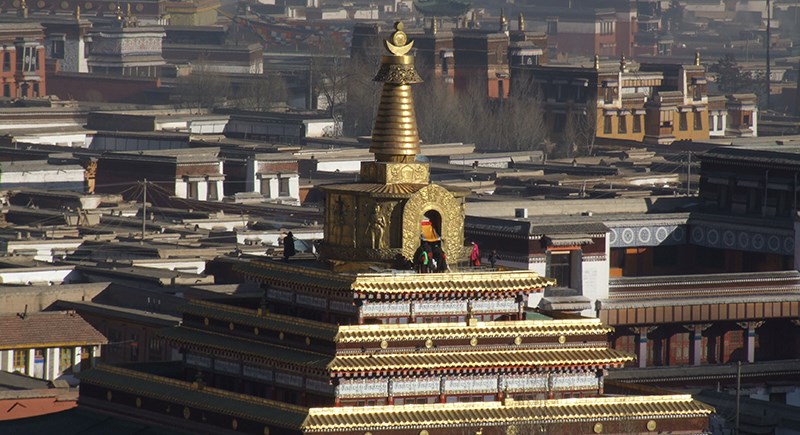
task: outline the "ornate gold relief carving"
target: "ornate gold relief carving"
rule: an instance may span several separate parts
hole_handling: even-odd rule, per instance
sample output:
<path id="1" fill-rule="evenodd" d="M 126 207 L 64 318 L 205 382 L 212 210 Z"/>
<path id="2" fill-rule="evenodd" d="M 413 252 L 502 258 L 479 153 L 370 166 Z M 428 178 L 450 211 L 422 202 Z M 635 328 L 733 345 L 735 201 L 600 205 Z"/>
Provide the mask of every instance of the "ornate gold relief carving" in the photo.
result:
<path id="1" fill-rule="evenodd" d="M 445 188 L 435 184 L 430 184 L 421 189 L 413 195 L 404 206 L 403 215 L 403 237 L 402 252 L 404 257 L 411 259 L 420 243 L 420 223 L 425 216 L 425 213 L 432 210 L 439 214 L 441 218 L 441 231 L 442 245 L 451 262 L 463 256 L 463 237 L 464 217 L 462 203 Z"/>

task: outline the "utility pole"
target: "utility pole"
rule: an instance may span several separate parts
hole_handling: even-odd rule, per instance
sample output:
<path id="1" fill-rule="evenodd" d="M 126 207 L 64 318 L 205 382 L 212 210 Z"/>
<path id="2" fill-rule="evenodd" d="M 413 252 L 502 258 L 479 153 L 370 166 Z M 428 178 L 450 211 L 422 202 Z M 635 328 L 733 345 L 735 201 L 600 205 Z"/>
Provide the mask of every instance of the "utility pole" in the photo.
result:
<path id="1" fill-rule="evenodd" d="M 142 221 L 141 244 L 144 244 L 146 225 L 147 203 L 147 179 L 145 178 L 143 182 L 143 200 L 142 217 Z"/>
<path id="2" fill-rule="evenodd" d="M 766 79 L 765 77 L 766 85 L 766 110 L 769 110 L 770 106 L 771 74 L 770 56 L 771 42 L 771 0 L 766 0 L 767 10 L 766 44 Z"/>
<path id="3" fill-rule="evenodd" d="M 688 151 L 687 168 L 687 196 L 691 196 L 691 151 Z"/>
<path id="4" fill-rule="evenodd" d="M 741 387 L 741 361 L 737 362 L 736 392 L 735 415 L 735 426 L 734 431 L 735 435 L 739 435 L 740 431 L 740 409 Z"/>

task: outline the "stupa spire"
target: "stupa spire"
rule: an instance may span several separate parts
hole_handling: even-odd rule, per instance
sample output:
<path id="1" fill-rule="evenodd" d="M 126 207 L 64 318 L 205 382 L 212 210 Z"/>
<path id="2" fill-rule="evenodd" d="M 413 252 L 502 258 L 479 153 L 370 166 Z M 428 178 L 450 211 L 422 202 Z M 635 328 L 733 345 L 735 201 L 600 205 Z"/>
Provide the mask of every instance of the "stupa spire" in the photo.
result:
<path id="1" fill-rule="evenodd" d="M 417 124 L 410 84 L 423 82 L 414 68 L 414 56 L 408 54 L 413 46 L 413 41 L 409 41 L 402 22 L 396 22 L 394 33 L 383 43 L 389 54 L 382 56 L 381 65 L 374 81 L 384 83 L 373 130 L 370 150 L 379 162 L 412 162 L 420 151 Z"/>

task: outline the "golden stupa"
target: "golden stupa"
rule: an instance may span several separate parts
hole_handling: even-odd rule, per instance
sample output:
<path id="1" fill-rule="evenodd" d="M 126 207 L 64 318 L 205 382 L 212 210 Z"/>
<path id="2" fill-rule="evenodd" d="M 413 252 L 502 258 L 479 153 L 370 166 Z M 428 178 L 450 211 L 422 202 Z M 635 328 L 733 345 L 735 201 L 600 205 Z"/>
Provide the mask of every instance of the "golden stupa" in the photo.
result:
<path id="1" fill-rule="evenodd" d="M 325 237 L 320 249 L 323 258 L 337 266 L 358 269 L 377 263 L 389 264 L 402 259 L 410 260 L 423 239 L 433 243 L 439 243 L 451 262 L 462 258 L 465 253 L 463 235 L 466 189 L 447 188 L 430 182 L 428 164 L 415 161 L 420 149 L 411 85 L 422 81 L 414 66 L 414 56 L 408 54 L 414 45 L 403 31 L 403 24 L 398 22 L 389 40 L 383 41 L 388 53 L 382 57 L 380 68 L 374 80 L 384 83 L 373 130 L 370 150 L 375 156 L 375 160 L 362 163 L 359 183 L 324 186 L 326 202 Z"/>

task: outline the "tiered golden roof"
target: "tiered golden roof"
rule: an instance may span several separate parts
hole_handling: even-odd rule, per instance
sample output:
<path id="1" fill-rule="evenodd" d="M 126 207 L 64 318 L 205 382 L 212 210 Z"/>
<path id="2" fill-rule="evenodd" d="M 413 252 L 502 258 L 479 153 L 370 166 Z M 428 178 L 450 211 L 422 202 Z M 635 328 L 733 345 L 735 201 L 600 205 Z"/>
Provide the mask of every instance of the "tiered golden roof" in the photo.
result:
<path id="1" fill-rule="evenodd" d="M 585 398 L 518 401 L 358 407 L 306 408 L 248 395 L 238 394 L 210 387 L 199 388 L 197 384 L 100 364 L 93 370 L 81 373 L 82 381 L 110 389 L 106 399 L 113 402 L 118 400 L 111 390 L 134 394 L 144 402 L 154 399 L 188 407 L 192 410 L 204 410 L 290 430 L 299 430 L 305 433 L 388 430 L 406 430 L 439 427 L 507 426 L 545 423 L 552 424 L 583 422 L 613 422 L 621 419 L 634 420 L 688 418 L 706 418 L 714 412 L 713 408 L 692 399 L 690 395 L 677 395 Z M 175 410 L 185 416 L 187 411 Z"/>
<path id="2" fill-rule="evenodd" d="M 509 368 L 532 369 L 560 367 L 620 367 L 625 363 L 635 360 L 632 355 L 606 347 L 576 348 L 538 349 L 514 349 L 502 350 L 498 349 L 470 351 L 448 349 L 437 351 L 406 353 L 379 353 L 336 356 L 327 366 L 333 372 L 371 373 L 380 372 L 462 370 L 489 368 Z"/>
<path id="3" fill-rule="evenodd" d="M 525 292 L 534 292 L 556 283 L 554 279 L 541 276 L 535 272 L 522 270 L 460 273 L 417 274 L 413 273 L 394 274 L 390 273 L 373 273 L 347 274 L 318 269 L 312 269 L 298 265 L 270 261 L 241 263 L 233 267 L 235 271 L 259 282 L 266 283 L 281 288 L 297 286 L 307 290 L 315 289 L 353 294 L 354 293 L 370 296 L 379 296 L 451 294 L 461 294 L 504 295 Z"/>
<path id="4" fill-rule="evenodd" d="M 458 293 L 465 293 L 488 292 L 499 290 L 505 293 L 521 292 L 539 289 L 555 284 L 555 279 L 543 277 L 532 271 L 517 270 L 519 271 L 487 272 L 420 274 L 359 274 L 352 285 L 352 291 L 368 294 L 393 294 L 414 292 L 435 293 L 439 292 Z"/>
<path id="5" fill-rule="evenodd" d="M 402 324 L 393 324 L 340 326 L 335 341 L 339 343 L 347 343 L 408 341 L 429 339 L 434 340 L 451 340 L 477 338 L 555 337 L 579 335 L 597 335 L 605 338 L 608 333 L 612 332 L 613 328 L 605 326 L 597 319 L 571 319 L 567 320 L 535 320 L 479 322 L 473 326 L 462 323 Z"/>
<path id="6" fill-rule="evenodd" d="M 312 408 L 303 426 L 305 433 L 374 430 L 404 430 L 437 427 L 459 427 L 520 425 L 544 423 L 555 424 L 573 422 L 602 422 L 622 419 L 675 418 L 707 417 L 714 412 L 713 408 L 692 399 L 691 395 L 666 395 L 662 396 L 611 397 L 499 402 L 490 402 L 364 407 L 330 408 Z"/>

